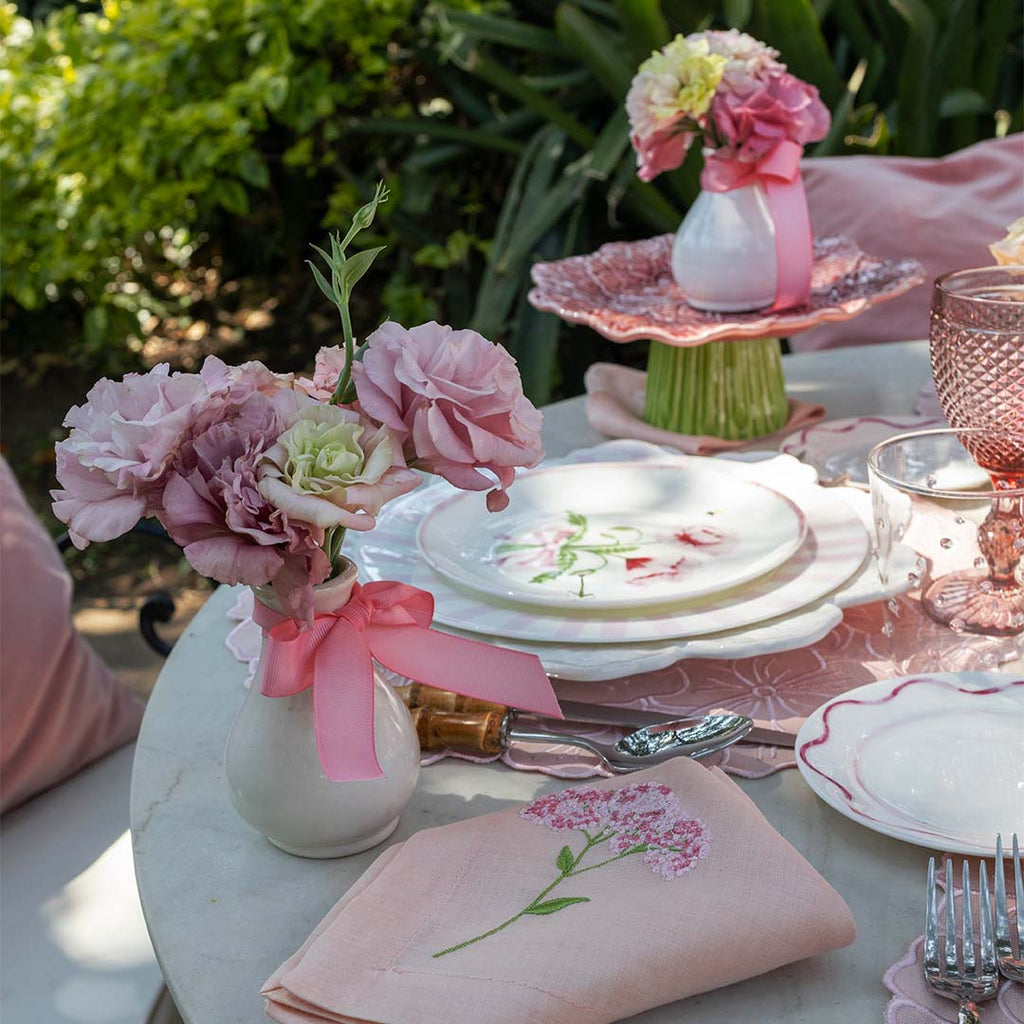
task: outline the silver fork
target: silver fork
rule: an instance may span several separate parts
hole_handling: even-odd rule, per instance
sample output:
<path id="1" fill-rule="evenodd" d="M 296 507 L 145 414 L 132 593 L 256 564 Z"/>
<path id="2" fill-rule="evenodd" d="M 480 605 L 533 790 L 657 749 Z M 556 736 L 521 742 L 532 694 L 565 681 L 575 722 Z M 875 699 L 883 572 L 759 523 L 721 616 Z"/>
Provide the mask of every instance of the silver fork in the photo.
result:
<path id="1" fill-rule="evenodd" d="M 980 1024 L 980 1013 L 977 1003 L 994 997 L 1000 985 L 993 934 L 992 913 L 985 862 L 980 863 L 980 897 L 979 901 L 980 933 L 979 943 L 980 965 L 976 962 L 969 866 L 966 859 L 963 864 L 963 910 L 961 950 L 958 956 L 954 906 L 951 859 L 945 861 L 946 895 L 944 951 L 940 961 L 935 870 L 935 857 L 929 860 L 928 872 L 924 956 L 924 970 L 927 983 L 938 995 L 958 1001 L 957 1024 Z"/>
<path id="2" fill-rule="evenodd" d="M 1024 982 L 1024 884 L 1022 880 L 1021 857 L 1017 833 L 1012 836 L 1013 869 L 1016 905 L 1015 920 L 1018 956 L 1014 956 L 1003 865 L 1003 851 L 1001 835 L 997 836 L 995 873 L 995 938 L 999 969 L 1005 977 L 1013 981 Z"/>

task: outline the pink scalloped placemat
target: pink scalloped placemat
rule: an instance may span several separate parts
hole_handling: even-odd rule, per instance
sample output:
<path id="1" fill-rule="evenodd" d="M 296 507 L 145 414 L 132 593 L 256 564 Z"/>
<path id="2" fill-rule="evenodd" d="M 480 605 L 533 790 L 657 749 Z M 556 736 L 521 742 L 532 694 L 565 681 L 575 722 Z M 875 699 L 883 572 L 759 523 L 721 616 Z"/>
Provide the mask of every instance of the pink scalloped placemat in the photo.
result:
<path id="1" fill-rule="evenodd" d="M 923 266 L 914 259 L 883 259 L 864 252 L 854 241 L 838 236 L 816 239 L 808 305 L 778 312 L 716 313 L 698 310 L 688 304 L 671 276 L 670 261 L 673 235 L 668 234 L 640 241 L 607 243 L 594 253 L 534 264 L 531 271 L 534 286 L 527 298 L 536 309 L 553 313 L 570 323 L 582 323 L 617 343 L 649 338 L 680 347 L 727 339 L 788 336 L 827 322 L 848 320 L 862 313 L 873 305 L 899 296 L 926 280 Z"/>

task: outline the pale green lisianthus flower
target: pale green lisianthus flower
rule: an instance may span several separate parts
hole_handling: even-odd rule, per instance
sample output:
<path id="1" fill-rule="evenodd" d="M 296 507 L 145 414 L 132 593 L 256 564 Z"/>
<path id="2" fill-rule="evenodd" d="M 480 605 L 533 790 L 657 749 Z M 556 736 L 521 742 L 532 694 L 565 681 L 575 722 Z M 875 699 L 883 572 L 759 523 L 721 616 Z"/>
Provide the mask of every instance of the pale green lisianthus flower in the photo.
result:
<path id="1" fill-rule="evenodd" d="M 386 427 L 376 425 L 355 410 L 329 405 L 318 405 L 302 409 L 264 457 L 258 471 L 259 489 L 263 497 L 293 521 L 302 521 L 325 530 L 336 526 L 359 530 L 371 529 L 383 504 L 415 488 L 421 479 L 406 466 L 400 440 Z"/>

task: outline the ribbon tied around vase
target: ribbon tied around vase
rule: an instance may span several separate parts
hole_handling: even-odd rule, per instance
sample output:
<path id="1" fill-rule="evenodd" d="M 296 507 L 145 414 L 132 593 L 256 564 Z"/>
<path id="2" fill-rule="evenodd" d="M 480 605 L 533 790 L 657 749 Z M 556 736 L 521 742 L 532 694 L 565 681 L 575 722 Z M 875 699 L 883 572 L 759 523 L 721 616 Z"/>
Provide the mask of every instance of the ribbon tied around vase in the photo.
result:
<path id="1" fill-rule="evenodd" d="M 813 257 L 813 237 L 805 193 L 799 167 L 803 149 L 798 143 L 783 139 L 757 161 L 721 158 L 713 153 L 708 155 L 701 176 L 701 187 L 710 192 L 727 192 L 745 186 L 759 184 L 765 191 L 769 214 L 775 229 L 775 247 L 777 263 L 777 280 L 775 301 L 771 309 L 779 310 L 807 304 L 810 293 L 810 280 Z"/>
<path id="2" fill-rule="evenodd" d="M 301 632 L 298 623 L 255 601 L 253 619 L 262 627 L 266 643 L 260 692 L 267 697 L 287 697 L 312 687 L 315 736 L 321 767 L 333 782 L 377 778 L 383 775 L 375 753 L 373 659 L 400 675 L 434 687 L 450 690 L 464 695 L 561 718 L 558 702 L 538 657 L 429 629 L 433 614 L 433 596 L 403 583 L 379 581 L 362 586 L 355 584 L 350 601 L 335 612 L 316 615 L 312 628 Z"/>

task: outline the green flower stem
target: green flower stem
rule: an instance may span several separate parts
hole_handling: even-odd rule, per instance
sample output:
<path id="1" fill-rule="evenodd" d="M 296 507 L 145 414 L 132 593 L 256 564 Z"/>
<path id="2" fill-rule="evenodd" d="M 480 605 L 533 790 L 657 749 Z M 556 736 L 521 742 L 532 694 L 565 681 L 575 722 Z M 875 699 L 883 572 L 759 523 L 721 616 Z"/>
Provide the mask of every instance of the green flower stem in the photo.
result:
<path id="1" fill-rule="evenodd" d="M 778 338 L 756 338 L 680 347 L 652 341 L 649 354 L 645 409 L 645 420 L 655 426 L 685 434 L 713 436 L 731 440 L 745 440 L 775 432 L 787 422 L 789 410 L 781 361 L 781 347 Z"/>
<path id="2" fill-rule="evenodd" d="M 354 338 L 347 301 L 343 304 L 339 304 L 339 309 L 343 331 L 345 355 L 345 363 L 343 371 L 339 378 L 336 388 L 330 400 L 330 404 L 343 404 L 348 387 L 351 380 L 351 369 L 354 358 Z"/>
<path id="3" fill-rule="evenodd" d="M 615 833 L 611 832 L 592 837 L 584 830 L 582 830 L 587 837 L 587 844 L 573 860 L 571 865 L 537 895 L 523 910 L 491 929 L 472 938 L 433 954 L 434 959 L 450 954 L 498 933 L 528 914 L 542 902 L 547 895 L 566 879 L 582 873 L 575 870 L 586 854 L 593 848 L 609 839 Z"/>

